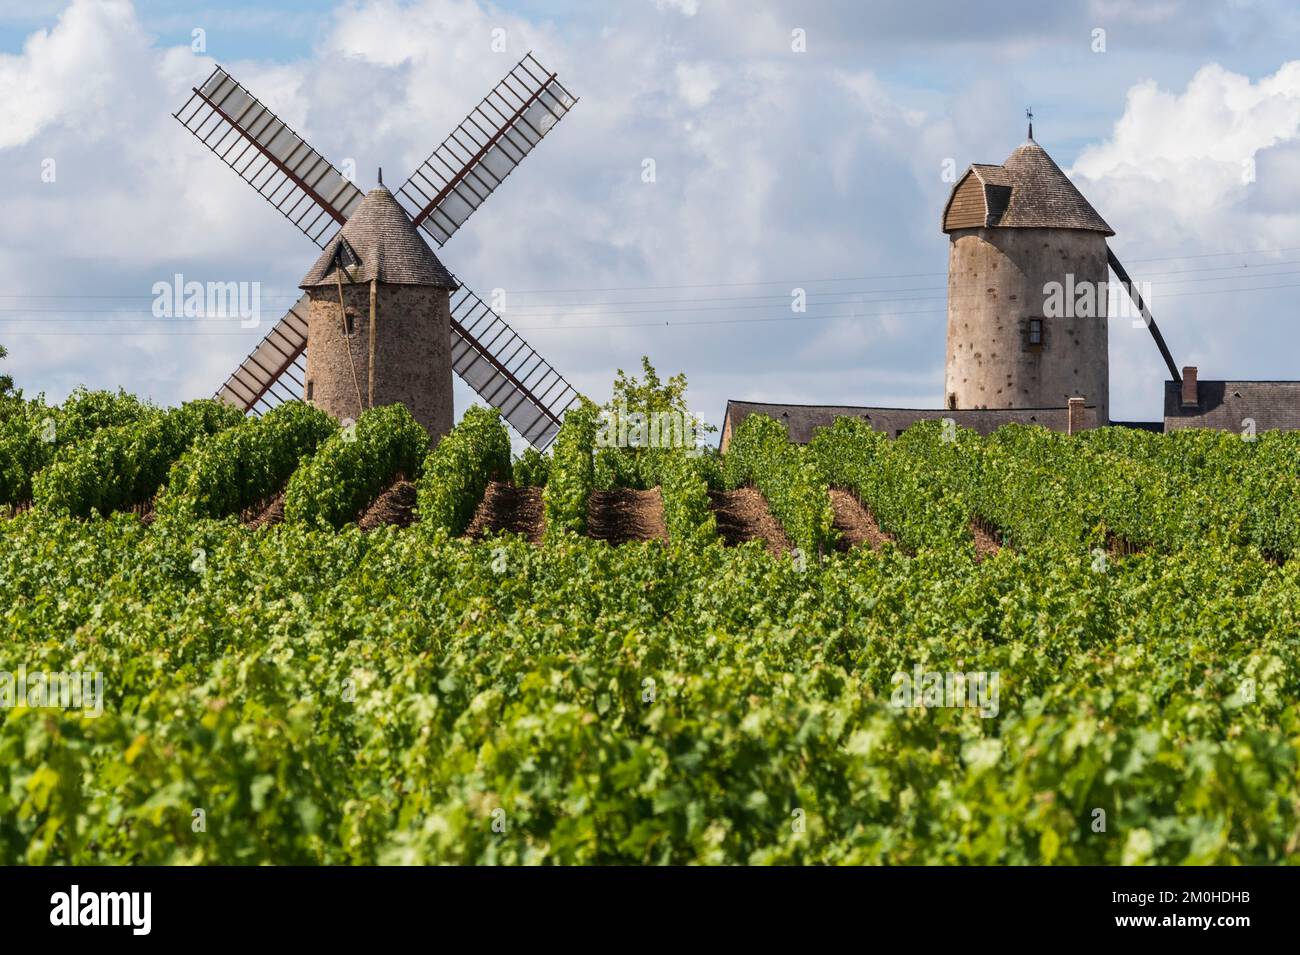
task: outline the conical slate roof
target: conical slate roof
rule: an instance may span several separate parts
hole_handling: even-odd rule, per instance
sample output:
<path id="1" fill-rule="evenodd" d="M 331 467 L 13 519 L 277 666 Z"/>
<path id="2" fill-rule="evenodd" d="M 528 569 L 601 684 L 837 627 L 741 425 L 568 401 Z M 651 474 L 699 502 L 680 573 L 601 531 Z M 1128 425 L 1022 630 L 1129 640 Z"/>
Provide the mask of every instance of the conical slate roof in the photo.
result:
<path id="1" fill-rule="evenodd" d="M 427 286 L 454 290 L 459 287 L 390 192 L 381 186 L 371 190 L 335 238 L 331 240 L 300 284 L 304 290 L 335 283 L 335 258 L 340 256 L 346 268 L 344 282 L 367 282 L 377 278 L 380 283 Z"/>
<path id="2" fill-rule="evenodd" d="M 1115 233 L 1038 143 L 1030 139 L 1015 150 L 1002 165 L 973 164 L 954 188 L 949 207 L 969 176 L 975 176 L 983 186 L 984 225 L 988 227 L 1017 228 L 1053 228 L 1097 231 L 1109 236 Z M 945 231 L 965 226 L 952 223 L 945 209 Z"/>

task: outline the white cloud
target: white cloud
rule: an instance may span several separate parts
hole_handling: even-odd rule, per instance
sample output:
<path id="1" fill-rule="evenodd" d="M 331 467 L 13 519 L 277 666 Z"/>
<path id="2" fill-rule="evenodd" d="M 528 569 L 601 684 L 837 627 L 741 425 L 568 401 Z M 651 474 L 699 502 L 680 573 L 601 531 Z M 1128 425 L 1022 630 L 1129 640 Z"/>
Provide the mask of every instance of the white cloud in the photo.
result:
<path id="1" fill-rule="evenodd" d="M 861 71 L 856 73 L 840 72 L 836 77 L 839 83 L 854 96 L 868 118 L 873 131 L 879 134 L 886 134 L 894 131 L 900 126 L 916 129 L 927 119 L 923 111 L 904 106 L 890 94 L 872 71 Z"/>
<path id="2" fill-rule="evenodd" d="M 572 35 L 465 0 L 370 1 L 339 5 L 311 58 L 287 63 L 225 61 L 232 74 L 333 161 L 356 158 L 363 187 L 383 162 L 389 183 L 400 182 L 529 48 L 582 98 L 574 112 L 440 253 L 450 267 L 479 292 L 503 288 L 688 285 L 699 282 L 759 282 L 801 272 L 854 274 L 874 259 L 859 209 L 875 200 L 860 193 L 872 180 L 848 171 L 883 155 L 905 155 L 915 119 L 860 77 L 839 85 L 829 67 L 795 57 L 727 61 L 688 56 L 672 45 L 646 45 L 650 22 L 624 22 L 621 29 Z M 24 137 L 29 147 L 0 150 L 0 168 L 22 169 L 49 150 L 61 157 L 59 186 L 43 189 L 34 178 L 14 180 L 5 208 L 21 244 L 0 238 L 0 281 L 15 293 L 134 291 L 181 270 L 191 278 L 262 282 L 269 311 L 271 293 L 290 293 L 312 258 L 312 246 L 169 116 L 213 64 L 184 47 L 149 47 L 127 2 L 101 6 L 78 0 L 48 37 L 5 64 L 51 100 L 65 94 L 47 49 L 100 63 L 90 75 L 67 74 L 113 108 L 94 114 L 64 110 L 59 123 Z M 603 395 L 615 366 L 633 367 L 646 352 L 665 370 L 687 369 L 711 404 L 722 404 L 713 375 L 748 369 L 751 390 L 768 388 L 772 355 L 795 355 L 805 334 L 780 324 L 679 326 L 693 322 L 765 316 L 748 304 L 769 287 L 725 287 L 510 299 L 523 306 L 614 299 L 610 308 L 506 315 L 580 390 Z M 57 394 L 79 381 L 141 390 L 166 403 L 212 392 L 261 334 L 189 335 L 170 327 L 156 337 L 96 334 L 89 349 L 32 348 L 31 325 L 0 325 L 21 383 Z M 586 328 L 547 332 L 552 326 L 637 324 L 661 314 L 619 315 L 643 298 L 673 301 L 662 313 L 677 328 Z M 47 328 L 137 329 L 114 316 L 92 326 L 55 315 Z M 805 370 L 782 370 L 781 380 L 823 381 L 831 400 L 830 379 Z M 102 120 L 104 143 L 90 146 L 81 133 Z M 507 55 L 491 52 L 494 29 L 505 30 Z M 640 179 L 646 156 L 658 163 L 655 183 Z M 889 201 L 907 190 L 880 187 Z"/>
<path id="3" fill-rule="evenodd" d="M 22 145 L 52 124 L 76 122 L 84 137 L 102 136 L 114 123 L 109 113 L 129 91 L 130 72 L 119 69 L 146 46 L 129 0 L 74 0 L 52 30 L 40 30 L 30 36 L 21 55 L 0 55 L 0 149 Z"/>
<path id="4" fill-rule="evenodd" d="M 669 10 L 673 10 L 687 17 L 694 17 L 699 13 L 700 7 L 700 0 L 654 0 L 655 6 L 659 11 Z"/>
<path id="5" fill-rule="evenodd" d="M 1294 140 L 1300 135 L 1300 60 L 1284 64 L 1277 72 L 1256 82 L 1211 63 L 1196 72 L 1182 93 L 1167 92 L 1149 80 L 1130 89 L 1124 112 L 1107 141 L 1083 150 L 1070 173 L 1102 186 L 1094 192 L 1107 197 L 1114 216 L 1141 230 L 1143 221 L 1163 230 L 1172 222 L 1194 227 L 1208 224 L 1223 208 L 1244 202 L 1251 190 L 1260 152 Z"/>
<path id="6" fill-rule="evenodd" d="M 223 58 L 223 65 L 332 161 L 355 158 L 363 188 L 382 163 L 390 186 L 401 181 L 529 48 L 582 99 L 573 112 L 439 254 L 480 293 L 504 286 L 516 311 L 506 317 L 580 389 L 603 397 L 616 367 L 635 367 L 646 352 L 664 372 L 687 370 L 700 409 L 715 419 L 727 397 L 912 405 L 939 401 L 942 382 L 943 302 L 901 305 L 897 316 L 817 323 L 772 322 L 762 295 L 786 292 L 801 279 L 942 272 L 946 245 L 936 220 L 950 185 L 939 178 L 944 159 L 997 161 L 1015 146 L 1022 96 L 1006 65 L 964 34 L 959 82 L 860 64 L 866 44 L 888 45 L 891 28 L 919 44 L 916 24 L 879 23 L 855 6 L 841 10 L 693 2 L 615 5 L 599 16 L 531 20 L 472 0 L 348 0 L 332 8 L 311 54 L 283 62 Z M 34 35 L 20 54 L 0 57 L 0 177 L 7 226 L 0 240 L 0 282 L 5 294 L 142 294 L 179 269 L 195 279 L 262 281 L 265 294 L 290 293 L 313 258 L 313 246 L 169 116 L 213 65 L 183 44 L 168 49 L 151 40 L 127 0 L 74 0 L 56 26 Z M 1081 154 L 1072 174 L 1119 234 L 1117 248 L 1300 244 L 1291 208 L 1300 200 L 1295 67 L 1253 82 L 1215 67 L 1201 70 L 1182 93 L 1137 85 L 1109 138 Z M 78 382 L 135 389 L 166 403 L 212 392 L 259 334 L 77 337 L 53 331 L 76 326 L 50 314 L 43 323 L 0 322 L 18 384 L 57 396 Z M 1263 328 L 1269 354 L 1214 324 L 1215 307 L 1178 299 L 1176 319 L 1157 314 L 1179 357 L 1201 353 L 1257 363 L 1286 352 L 1287 333 Z M 1116 341 L 1116 384 L 1153 418 L 1159 397 L 1141 332 Z M 790 8 L 808 12 L 810 53 L 789 52 Z M 906 279 L 898 297 L 943 295 L 941 276 Z M 47 155 L 58 159 L 58 185 L 41 184 L 38 163 Z M 1241 157 L 1256 157 L 1259 183 L 1239 183 Z M 540 296 L 515 290 L 556 287 L 611 290 Z M 97 333 L 127 327 L 114 316 L 95 315 Z M 641 181 L 643 159 L 656 159 L 656 182 Z M 496 29 L 505 30 L 506 54 L 491 52 Z M 832 285 L 879 294 L 877 282 Z M 911 63 L 932 62 L 918 45 Z"/>
<path id="7" fill-rule="evenodd" d="M 1292 61 L 1255 81 L 1211 63 L 1197 70 L 1182 91 L 1169 91 L 1148 80 L 1129 89 L 1124 111 L 1106 140 L 1084 149 L 1068 173 L 1118 234 L 1110 242 L 1136 280 L 1151 282 L 1151 308 L 1179 364 L 1198 364 L 1203 378 L 1294 376 L 1295 331 L 1291 317 L 1277 308 L 1277 293 L 1266 286 L 1293 283 L 1295 276 L 1268 279 L 1269 264 L 1295 257 L 1270 254 L 1253 257 L 1251 269 L 1242 269 L 1237 258 L 1153 259 L 1185 247 L 1212 252 L 1300 247 L 1300 223 L 1292 213 L 1298 192 L 1292 184 L 1300 174 L 1300 61 Z M 1147 332 L 1123 320 L 1111 323 L 1112 407 L 1120 418 L 1133 415 L 1122 410 L 1151 405 L 1157 382 L 1167 375 Z M 1224 264 L 1238 268 L 1211 271 Z"/>
<path id="8" fill-rule="evenodd" d="M 714 67 L 706 63 L 679 63 L 676 68 L 676 77 L 680 95 L 689 107 L 698 109 L 708 104 L 719 87 L 720 82 Z"/>

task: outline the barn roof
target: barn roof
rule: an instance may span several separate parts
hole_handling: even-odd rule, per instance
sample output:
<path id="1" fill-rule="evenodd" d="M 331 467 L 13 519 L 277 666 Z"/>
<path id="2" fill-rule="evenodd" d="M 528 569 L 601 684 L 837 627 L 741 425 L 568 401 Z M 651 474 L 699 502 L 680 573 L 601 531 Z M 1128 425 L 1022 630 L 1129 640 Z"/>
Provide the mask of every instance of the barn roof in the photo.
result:
<path id="1" fill-rule="evenodd" d="M 371 190 L 337 235 L 329 243 L 299 286 L 308 289 L 335 283 L 335 257 L 341 257 L 345 267 L 344 281 L 367 282 L 377 278 L 380 283 L 427 286 L 454 290 L 459 287 L 413 224 L 410 218 L 386 188 L 378 187 Z"/>
<path id="2" fill-rule="evenodd" d="M 954 187 L 944 211 L 944 232 L 968 226 L 950 224 L 948 213 L 954 198 L 969 176 L 975 176 L 984 191 L 984 227 L 1081 229 L 1115 235 L 1113 231 L 1041 146 L 1032 139 L 1019 146 L 1002 165 L 973 164 Z"/>
<path id="3" fill-rule="evenodd" d="M 1240 433 L 1248 427 L 1245 419 L 1252 419 L 1256 431 L 1279 430 L 1300 430 L 1300 381 L 1244 381 L 1200 380 L 1198 384 L 1198 401 L 1196 405 L 1184 406 L 1181 402 L 1181 384 L 1170 380 L 1165 383 L 1165 431 L 1188 428 L 1209 428 Z"/>
<path id="4" fill-rule="evenodd" d="M 763 414 L 785 424 L 790 441 L 801 444 L 807 444 L 819 428 L 831 426 L 840 416 L 864 419 L 873 429 L 895 436 L 917 421 L 951 418 L 960 426 L 987 434 L 1008 423 L 1035 424 L 1063 432 L 1068 428 L 1068 409 L 1064 407 L 1033 409 L 964 409 L 958 410 L 886 408 L 854 406 L 780 404 L 731 400 L 727 402 L 723 430 L 723 442 L 750 414 Z M 1084 428 L 1094 428 L 1098 425 L 1096 407 L 1086 406 Z"/>

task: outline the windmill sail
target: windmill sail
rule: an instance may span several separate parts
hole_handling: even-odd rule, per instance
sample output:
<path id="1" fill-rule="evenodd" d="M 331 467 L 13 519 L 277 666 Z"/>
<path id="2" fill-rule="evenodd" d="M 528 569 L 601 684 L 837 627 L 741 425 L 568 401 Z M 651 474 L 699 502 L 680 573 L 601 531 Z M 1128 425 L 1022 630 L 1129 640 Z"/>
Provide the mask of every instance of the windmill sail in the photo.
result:
<path id="1" fill-rule="evenodd" d="M 548 446 L 557 434 L 564 412 L 577 400 L 577 393 L 565 379 L 476 295 L 463 286 L 452 296 L 452 363 L 454 371 L 490 405 L 497 408 L 518 434 L 540 450 Z M 307 339 L 308 298 L 305 294 L 262 340 L 218 391 L 217 397 L 238 408 L 257 414 L 285 401 L 301 398 L 305 371 L 303 363 Z"/>
<path id="2" fill-rule="evenodd" d="M 320 247 L 322 247 L 362 200 L 364 194 L 263 104 L 218 66 L 201 87 L 194 88 L 190 98 L 174 117 Z"/>
<path id="3" fill-rule="evenodd" d="M 396 197 L 413 220 L 440 248 L 574 105 L 577 99 L 530 54 L 526 55 L 462 122 L 399 189 Z"/>
<path id="4" fill-rule="evenodd" d="M 563 414 L 579 397 L 565 379 L 476 295 L 462 284 L 452 297 L 452 365 L 457 374 L 491 406 L 499 409 L 506 420 L 523 438 L 539 449 L 548 447 L 559 429 Z"/>
<path id="5" fill-rule="evenodd" d="M 304 359 L 307 341 L 309 297 L 304 294 L 276 324 L 227 380 L 217 393 L 216 397 L 246 412 L 259 413 L 283 402 L 301 397 L 303 393 Z"/>
<path id="6" fill-rule="evenodd" d="M 577 101 L 530 53 L 522 59 L 399 189 L 396 198 L 412 221 L 441 247 Z M 174 116 L 322 249 L 366 197 L 349 181 L 219 66 Z M 579 397 L 567 381 L 474 293 L 462 286 L 451 298 L 452 368 L 526 440 L 538 448 L 546 448 L 558 433 L 562 415 Z M 218 391 L 218 397 L 254 415 L 304 394 L 308 301 L 305 295 L 270 331 Z"/>

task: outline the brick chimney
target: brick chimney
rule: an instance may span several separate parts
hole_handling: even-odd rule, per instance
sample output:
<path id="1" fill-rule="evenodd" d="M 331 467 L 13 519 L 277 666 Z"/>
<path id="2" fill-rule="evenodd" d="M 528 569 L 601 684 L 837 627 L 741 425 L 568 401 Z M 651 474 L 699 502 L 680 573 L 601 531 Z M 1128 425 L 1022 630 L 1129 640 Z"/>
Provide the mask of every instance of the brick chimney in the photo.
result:
<path id="1" fill-rule="evenodd" d="M 1069 397 L 1068 402 L 1067 434 L 1072 435 L 1085 429 L 1085 397 Z"/>
<path id="2" fill-rule="evenodd" d="M 1181 394 L 1181 403 L 1183 407 L 1194 407 L 1199 405 L 1198 378 L 1198 370 L 1196 366 L 1185 366 L 1182 371 Z"/>

